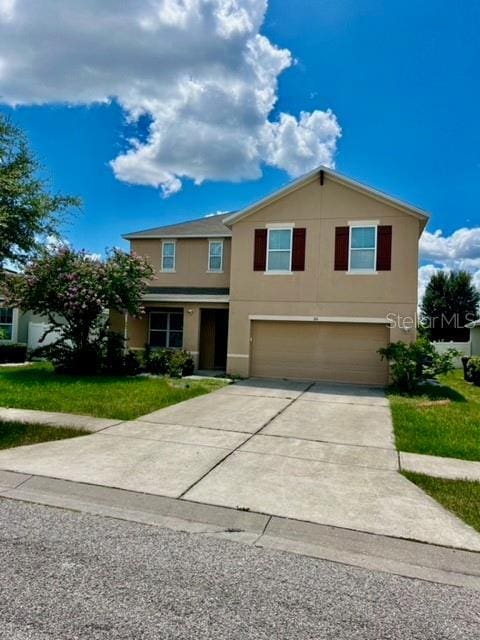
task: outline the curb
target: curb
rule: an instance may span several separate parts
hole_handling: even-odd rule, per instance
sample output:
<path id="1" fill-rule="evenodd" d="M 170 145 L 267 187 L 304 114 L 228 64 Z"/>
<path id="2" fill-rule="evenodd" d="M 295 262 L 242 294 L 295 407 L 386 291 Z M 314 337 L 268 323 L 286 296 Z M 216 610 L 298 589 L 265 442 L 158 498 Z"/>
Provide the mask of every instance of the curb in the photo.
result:
<path id="1" fill-rule="evenodd" d="M 310 523 L 253 512 L 245 511 L 93 485 L 5 471 L 0 471 L 0 497 L 119 519 L 196 534 L 203 534 L 269 550 L 293 553 L 314 558 L 436 583 L 468 588 L 480 591 L 480 553 L 455 549 L 324 525 Z"/>

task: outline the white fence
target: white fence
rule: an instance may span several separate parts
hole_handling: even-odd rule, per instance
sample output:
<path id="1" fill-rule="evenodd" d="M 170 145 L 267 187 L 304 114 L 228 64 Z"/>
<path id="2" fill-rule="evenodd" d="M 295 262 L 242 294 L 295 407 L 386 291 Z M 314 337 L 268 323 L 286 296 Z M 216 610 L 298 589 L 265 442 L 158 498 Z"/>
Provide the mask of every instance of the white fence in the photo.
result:
<path id="1" fill-rule="evenodd" d="M 461 359 L 462 356 L 471 356 L 471 342 L 452 342 L 432 342 L 433 345 L 438 353 L 442 354 L 446 352 L 447 350 L 452 348 L 455 349 L 462 354 L 462 355 L 454 359 L 454 364 L 456 368 L 462 368 L 462 364 Z"/>
<path id="2" fill-rule="evenodd" d="M 42 337 L 47 330 L 49 326 L 47 323 L 39 323 L 29 322 L 28 331 L 28 345 L 29 351 L 41 347 L 46 346 L 57 340 L 61 333 L 57 330 L 53 331 L 47 335 L 41 343 L 40 341 Z"/>

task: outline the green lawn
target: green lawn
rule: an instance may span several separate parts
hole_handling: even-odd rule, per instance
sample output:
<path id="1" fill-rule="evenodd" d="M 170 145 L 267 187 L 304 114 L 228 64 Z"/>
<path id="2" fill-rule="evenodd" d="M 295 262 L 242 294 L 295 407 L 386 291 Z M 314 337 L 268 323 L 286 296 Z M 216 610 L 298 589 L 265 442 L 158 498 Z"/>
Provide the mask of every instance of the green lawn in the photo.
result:
<path id="1" fill-rule="evenodd" d="M 204 380 L 200 381 L 182 380 L 172 380 L 161 378 L 95 376 L 77 377 L 55 374 L 50 364 L 36 363 L 29 367 L 0 368 L 0 406 L 72 413 L 125 420 L 129 420 L 169 405 L 212 391 L 224 385 L 223 381 Z"/>
<path id="2" fill-rule="evenodd" d="M 463 480 L 452 480 L 432 477 L 420 474 L 409 472 L 403 472 L 403 475 L 422 489 L 446 508 L 452 512 L 480 532 L 480 482 L 476 482 Z"/>
<path id="3" fill-rule="evenodd" d="M 19 446 L 39 443 L 47 441 L 58 440 L 80 436 L 89 434 L 89 432 L 60 427 L 53 427 L 45 425 L 32 425 L 15 422 L 4 422 L 0 421 L 0 449 L 6 449 Z"/>
<path id="4" fill-rule="evenodd" d="M 394 426 L 397 448 L 402 451 L 472 460 L 480 460 L 480 388 L 465 382 L 461 371 L 457 370 L 440 378 L 441 386 L 430 386 L 422 391 L 422 395 L 412 397 L 399 395 L 393 392 L 389 394 Z"/>

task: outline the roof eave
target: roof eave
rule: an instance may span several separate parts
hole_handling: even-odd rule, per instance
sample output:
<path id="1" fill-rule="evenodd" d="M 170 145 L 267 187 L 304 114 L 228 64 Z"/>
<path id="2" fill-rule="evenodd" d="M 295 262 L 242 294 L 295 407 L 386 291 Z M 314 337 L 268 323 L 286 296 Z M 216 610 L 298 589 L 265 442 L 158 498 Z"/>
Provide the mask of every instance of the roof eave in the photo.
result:
<path id="1" fill-rule="evenodd" d="M 127 240 L 140 239 L 159 239 L 168 238 L 172 239 L 193 238 L 227 238 L 231 237 L 231 233 L 210 233 L 208 234 L 152 234 L 146 235 L 128 234 L 122 235 L 122 238 Z"/>
<path id="2" fill-rule="evenodd" d="M 331 180 L 346 185 L 360 192 L 365 193 L 371 197 L 395 207 L 419 219 L 421 223 L 421 232 L 424 229 L 429 219 L 429 214 L 422 210 L 358 182 L 342 175 L 324 166 L 321 166 L 312 171 L 250 206 L 224 219 L 223 223 L 228 226 L 231 226 L 240 220 L 251 215 L 262 208 L 291 193 L 311 182 L 318 177 L 319 177 L 322 170 Z"/>

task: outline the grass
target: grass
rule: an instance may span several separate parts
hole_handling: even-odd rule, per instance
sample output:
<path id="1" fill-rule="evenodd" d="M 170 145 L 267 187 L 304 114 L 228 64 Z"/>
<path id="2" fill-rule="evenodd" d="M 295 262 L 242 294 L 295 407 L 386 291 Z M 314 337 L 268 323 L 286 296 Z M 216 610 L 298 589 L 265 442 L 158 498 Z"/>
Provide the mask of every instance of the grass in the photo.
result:
<path id="1" fill-rule="evenodd" d="M 462 372 L 457 370 L 440 378 L 441 386 L 430 385 L 422 390 L 421 395 L 405 396 L 391 391 L 389 395 L 397 448 L 402 451 L 471 460 L 480 460 L 480 388 L 464 381 Z"/>
<path id="2" fill-rule="evenodd" d="M 403 472 L 403 475 L 409 480 L 418 486 L 442 505 L 480 532 L 480 482 L 469 481 L 465 480 L 454 480 L 432 477 L 421 474 L 409 472 Z"/>
<path id="3" fill-rule="evenodd" d="M 50 364 L 44 363 L 36 363 L 28 367 L 0 368 L 0 406 L 61 412 L 124 420 L 129 420 L 175 403 L 210 392 L 224 385 L 222 381 L 206 380 L 197 381 L 185 380 L 172 380 L 165 378 L 97 376 L 75 377 L 55 374 Z"/>
<path id="4" fill-rule="evenodd" d="M 80 436 L 89 434 L 89 432 L 60 427 L 53 427 L 46 425 L 34 425 L 15 422 L 2 422 L 0 424 L 0 449 L 3 449 L 55 440 L 58 440 Z"/>

